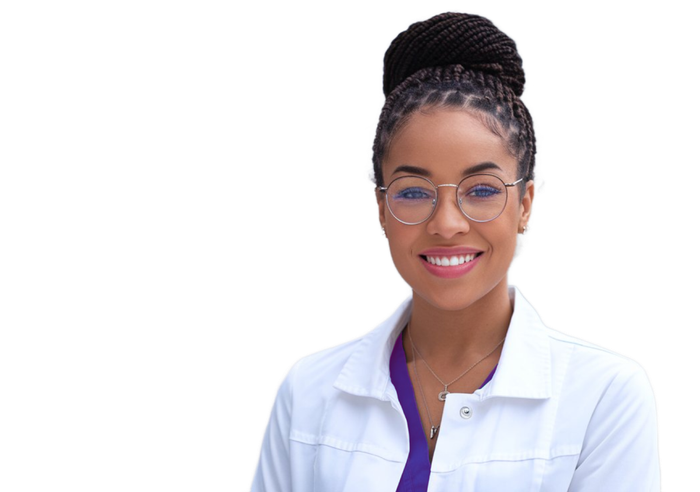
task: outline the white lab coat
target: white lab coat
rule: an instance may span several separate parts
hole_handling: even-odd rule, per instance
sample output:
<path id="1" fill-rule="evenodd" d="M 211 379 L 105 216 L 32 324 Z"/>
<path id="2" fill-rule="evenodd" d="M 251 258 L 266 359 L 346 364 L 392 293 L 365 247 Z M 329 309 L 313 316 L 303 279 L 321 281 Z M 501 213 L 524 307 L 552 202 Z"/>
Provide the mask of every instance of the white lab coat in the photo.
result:
<path id="1" fill-rule="evenodd" d="M 538 492 L 639 492 L 660 490 L 655 400 L 645 373 L 636 362 L 547 328 L 529 303 L 515 288 L 510 288 L 514 311 L 497 369 L 491 382 L 472 394 L 449 394 L 445 403 L 441 426 L 431 467 L 429 491 Z M 411 302 L 407 299 L 392 316 L 367 335 L 355 341 L 304 358 L 293 367 L 279 390 L 264 440 L 252 492 L 376 492 L 395 492 L 409 452 L 408 426 L 390 378 L 389 362 L 394 343 L 410 316 Z"/>

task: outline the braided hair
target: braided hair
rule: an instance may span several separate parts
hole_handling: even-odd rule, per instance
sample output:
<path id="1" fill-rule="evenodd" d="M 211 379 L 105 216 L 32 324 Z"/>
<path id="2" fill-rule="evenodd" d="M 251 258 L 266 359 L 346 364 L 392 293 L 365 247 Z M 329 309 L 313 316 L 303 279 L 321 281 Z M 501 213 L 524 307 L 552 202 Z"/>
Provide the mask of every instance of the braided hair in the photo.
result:
<path id="1" fill-rule="evenodd" d="M 476 15 L 456 13 L 444 13 L 421 22 L 415 23 L 395 38 L 385 54 L 383 88 L 386 100 L 380 116 L 373 147 L 374 174 L 376 186 L 383 186 L 382 161 L 394 135 L 413 113 L 420 109 L 425 110 L 446 107 L 463 109 L 478 117 L 490 130 L 503 139 L 508 149 L 518 161 L 518 175 L 524 177 L 520 190 L 524 194 L 525 182 L 534 178 L 535 137 L 531 116 L 520 98 L 524 88 L 525 79 L 522 63 L 514 41 L 498 29 L 487 19 Z"/>

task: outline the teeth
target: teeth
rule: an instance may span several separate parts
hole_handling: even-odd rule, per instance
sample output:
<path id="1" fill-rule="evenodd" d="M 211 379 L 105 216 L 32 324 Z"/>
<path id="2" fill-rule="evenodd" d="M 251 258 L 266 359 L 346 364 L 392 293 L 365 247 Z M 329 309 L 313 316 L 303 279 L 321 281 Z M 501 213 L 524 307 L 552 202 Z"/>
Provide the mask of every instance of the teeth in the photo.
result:
<path id="1" fill-rule="evenodd" d="M 453 256 L 449 258 L 447 257 L 437 257 L 427 256 L 426 258 L 428 262 L 434 265 L 446 267 L 447 266 L 455 266 L 463 264 L 467 262 L 473 261 L 477 254 L 469 254 L 467 255 Z"/>

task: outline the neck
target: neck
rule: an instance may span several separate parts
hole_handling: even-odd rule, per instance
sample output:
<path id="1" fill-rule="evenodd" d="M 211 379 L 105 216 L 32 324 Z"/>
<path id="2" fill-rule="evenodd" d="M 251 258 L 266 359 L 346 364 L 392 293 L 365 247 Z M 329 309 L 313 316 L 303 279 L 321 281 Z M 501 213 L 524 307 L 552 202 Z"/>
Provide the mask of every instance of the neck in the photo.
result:
<path id="1" fill-rule="evenodd" d="M 446 311 L 433 305 L 414 293 L 413 300 L 413 309 L 410 322 L 410 335 L 422 355 L 429 361 L 439 361 L 440 365 L 460 364 L 466 360 L 472 360 L 486 354 L 505 338 L 512 314 L 512 308 L 508 292 L 507 282 L 505 279 L 483 297 L 464 309 L 453 311 Z M 406 353 L 410 358 L 410 351 Z"/>

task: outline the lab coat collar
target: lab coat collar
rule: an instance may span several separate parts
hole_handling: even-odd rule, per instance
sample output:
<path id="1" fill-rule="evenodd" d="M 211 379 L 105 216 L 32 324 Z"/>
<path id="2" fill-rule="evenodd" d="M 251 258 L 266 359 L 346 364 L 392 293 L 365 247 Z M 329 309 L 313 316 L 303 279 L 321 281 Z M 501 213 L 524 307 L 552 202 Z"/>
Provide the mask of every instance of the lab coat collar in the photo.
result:
<path id="1" fill-rule="evenodd" d="M 537 399 L 549 398 L 552 394 L 550 345 L 547 329 L 534 309 L 516 287 L 509 287 L 509 294 L 514 304 L 514 309 L 499 363 L 491 383 L 473 393 L 483 400 L 496 397 L 507 397 Z M 395 391 L 390 382 L 389 361 L 396 339 L 407 323 L 411 314 L 412 302 L 410 298 L 401 304 L 394 314 L 362 339 L 345 364 L 334 384 L 335 388 L 351 394 L 386 400 L 392 399 L 390 393 L 395 395 Z"/>
<path id="2" fill-rule="evenodd" d="M 395 343 L 400 333 L 407 324 L 412 310 L 412 298 L 407 298 L 392 315 L 375 329 L 360 340 L 359 345 L 353 352 L 344 366 L 334 384 L 335 388 L 355 395 L 372 397 L 382 400 L 390 400 L 387 391 L 390 386 L 390 371 L 389 366 L 391 354 Z"/>

